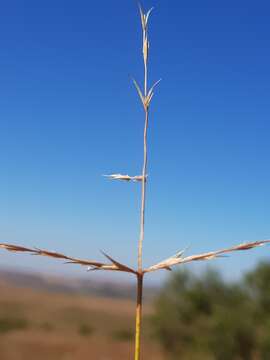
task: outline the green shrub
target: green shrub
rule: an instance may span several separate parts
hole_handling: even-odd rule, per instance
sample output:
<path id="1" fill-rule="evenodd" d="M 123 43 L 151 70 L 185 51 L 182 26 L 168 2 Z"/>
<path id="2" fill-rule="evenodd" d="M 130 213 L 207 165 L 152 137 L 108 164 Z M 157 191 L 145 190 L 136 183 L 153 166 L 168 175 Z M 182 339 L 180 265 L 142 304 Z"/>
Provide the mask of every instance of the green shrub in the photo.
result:
<path id="1" fill-rule="evenodd" d="M 86 324 L 82 324 L 81 326 L 80 324 L 79 330 L 79 334 L 82 336 L 88 336 L 92 335 L 92 334 L 94 331 L 94 329 L 90 326 Z"/>
<path id="2" fill-rule="evenodd" d="M 11 331 L 20 330 L 26 329 L 28 327 L 28 323 L 25 319 L 21 318 L 2 317 L 1 319 L 0 317 L 0 333 L 6 333 Z"/>
<path id="3" fill-rule="evenodd" d="M 194 276 L 191 272 L 181 271 L 173 274 L 162 290 L 155 303 L 155 314 L 152 318 L 152 326 L 156 337 L 166 353 L 168 358 L 174 359 L 205 360 L 237 360 L 270 359 L 270 315 L 269 311 L 270 287 L 270 263 L 258 264 L 258 267 L 236 283 L 226 283 L 216 271 L 211 270 L 200 276 Z"/>

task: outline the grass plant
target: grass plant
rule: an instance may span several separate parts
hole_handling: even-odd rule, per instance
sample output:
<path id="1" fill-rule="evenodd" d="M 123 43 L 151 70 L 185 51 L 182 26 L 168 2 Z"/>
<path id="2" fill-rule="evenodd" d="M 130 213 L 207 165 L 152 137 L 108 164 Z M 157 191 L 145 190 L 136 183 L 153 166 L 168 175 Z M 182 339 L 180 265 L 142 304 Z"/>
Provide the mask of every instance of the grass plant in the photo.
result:
<path id="1" fill-rule="evenodd" d="M 136 270 L 125 264 L 119 262 L 107 254 L 102 252 L 107 261 L 103 262 L 75 258 L 60 253 L 37 248 L 29 248 L 22 246 L 5 243 L 0 243 L 0 248 L 13 252 L 19 252 L 55 258 L 66 261 L 65 263 L 82 265 L 92 272 L 97 270 L 123 272 L 129 273 L 136 277 L 137 281 L 136 325 L 135 330 L 134 359 L 141 360 L 142 307 L 143 303 L 143 284 L 145 275 L 155 271 L 164 270 L 171 271 L 173 266 L 195 261 L 210 260 L 224 255 L 231 252 L 248 250 L 267 244 L 270 240 L 257 241 L 246 243 L 242 243 L 238 245 L 220 250 L 208 252 L 190 256 L 184 256 L 185 251 L 181 251 L 170 257 L 148 268 L 144 268 L 142 259 L 143 255 L 143 244 L 144 240 L 146 197 L 146 191 L 149 180 L 147 173 L 148 163 L 148 146 L 147 142 L 149 125 L 149 111 L 155 88 L 160 81 L 155 82 L 150 88 L 148 85 L 148 70 L 149 50 L 150 46 L 148 29 L 150 16 L 153 9 L 145 12 L 141 6 L 139 7 L 142 29 L 142 52 L 144 72 L 144 77 L 143 90 L 139 85 L 137 81 L 132 79 L 142 104 L 144 112 L 143 151 L 143 155 L 142 174 L 134 176 L 124 175 L 118 173 L 106 175 L 109 179 L 121 181 L 133 182 L 141 184 L 141 199 L 140 222 L 140 233 L 138 243 L 138 249 L 137 258 L 138 264 Z"/>

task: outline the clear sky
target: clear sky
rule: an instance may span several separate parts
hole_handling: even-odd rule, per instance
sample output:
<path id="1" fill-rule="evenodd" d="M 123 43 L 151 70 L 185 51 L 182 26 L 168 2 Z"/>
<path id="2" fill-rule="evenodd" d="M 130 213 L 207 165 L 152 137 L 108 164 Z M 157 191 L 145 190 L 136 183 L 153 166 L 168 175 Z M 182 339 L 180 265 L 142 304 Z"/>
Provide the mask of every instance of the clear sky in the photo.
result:
<path id="1" fill-rule="evenodd" d="M 120 260 L 132 265 L 136 263 L 137 240 L 139 232 L 139 185 L 107 181 L 101 174 L 118 173 L 139 174 L 142 162 L 143 111 L 131 82 L 131 76 L 142 82 L 141 32 L 136 1 L 130 0 L 121 1 L 49 0 L 45 2 L 12 0 L 1 4 L 0 23 L 1 54 L 0 59 L 0 241 L 47 248 L 86 258 L 102 259 L 98 249 L 103 249 Z M 152 104 L 149 141 L 150 151 L 146 235 L 144 247 L 144 262 L 149 265 L 187 246 L 189 254 L 225 247 L 242 242 L 269 238 L 270 168 L 269 162 L 270 102 L 270 40 L 269 1 L 231 0 L 220 2 L 212 0 L 171 1 L 147 0 L 144 7 L 155 7 L 150 23 L 151 56 L 150 61 L 150 81 L 163 78 Z M 53 260 L 0 253 L 0 265 L 12 264 L 18 268 L 81 274 L 81 269 L 62 266 Z M 270 248 L 266 247 L 214 262 L 229 276 L 233 277 L 252 266 L 262 257 L 270 258 Z"/>

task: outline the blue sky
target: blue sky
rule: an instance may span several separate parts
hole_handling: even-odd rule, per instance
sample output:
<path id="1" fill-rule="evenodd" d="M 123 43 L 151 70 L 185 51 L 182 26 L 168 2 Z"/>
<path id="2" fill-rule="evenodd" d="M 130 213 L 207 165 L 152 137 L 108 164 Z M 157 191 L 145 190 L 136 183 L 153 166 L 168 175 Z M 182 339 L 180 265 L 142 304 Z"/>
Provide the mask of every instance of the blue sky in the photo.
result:
<path id="1" fill-rule="evenodd" d="M 0 200 L 0 217 L 1 241 L 47 248 L 82 257 L 102 259 L 99 248 L 130 264 L 135 264 L 139 223 L 140 186 L 107 181 L 100 175 L 120 172 L 135 175 L 141 172 L 143 112 L 131 81 L 131 76 L 142 82 L 141 33 L 136 1 L 117 2 L 109 0 L 102 2 L 49 0 L 41 4 L 31 0 L 25 1 L 13 0 L 2 4 L 0 19 L 1 54 L 0 59 Z M 229 246 L 236 243 L 269 238 L 270 169 L 269 160 L 270 31 L 269 16 L 270 6 L 268 1 L 227 1 L 222 3 L 210 0 L 178 1 L 144 1 L 145 7 L 155 7 L 150 24 L 150 81 L 163 78 L 152 104 L 149 141 L 150 150 L 147 215 L 144 260 L 149 265 L 189 245 L 189 254 Z M 62 266 L 50 260 L 0 253 L 0 263 L 4 266 L 11 263 L 18 268 L 81 275 L 81 269 Z M 231 278 L 252 267 L 260 258 L 270 258 L 270 247 L 214 262 Z M 195 265 L 197 270 L 206 265 Z"/>

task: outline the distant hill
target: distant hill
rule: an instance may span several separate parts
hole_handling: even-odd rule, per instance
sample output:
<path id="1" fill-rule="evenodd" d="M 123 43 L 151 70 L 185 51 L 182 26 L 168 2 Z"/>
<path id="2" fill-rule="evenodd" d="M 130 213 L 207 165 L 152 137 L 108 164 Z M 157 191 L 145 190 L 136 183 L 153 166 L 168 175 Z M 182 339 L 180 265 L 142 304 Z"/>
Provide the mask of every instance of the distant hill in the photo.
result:
<path id="1" fill-rule="evenodd" d="M 96 360 L 122 360 L 130 359 L 133 346 L 134 333 L 135 297 L 131 299 L 123 298 L 132 295 L 133 289 L 125 285 L 110 283 L 97 284 L 93 282 L 73 280 L 68 284 L 69 279 L 40 275 L 27 274 L 4 270 L 0 271 L 0 360 L 55 360 L 66 359 L 79 360 L 88 358 Z M 150 321 L 144 321 L 144 349 L 145 359 L 164 360 L 158 343 L 153 340 Z M 144 304 L 144 314 L 146 319 L 151 319 L 154 309 L 150 301 Z M 107 296 L 97 296 L 93 293 L 107 294 Z"/>
<path id="2" fill-rule="evenodd" d="M 9 284 L 13 286 L 61 293 L 73 293 L 106 297 L 113 298 L 134 299 L 136 294 L 136 290 L 134 286 L 123 283 L 100 281 L 99 282 L 92 280 L 79 279 L 60 277 L 42 274 L 37 274 L 13 271 L 5 269 L 0 269 L 0 283 L 8 285 Z M 145 287 L 145 291 L 144 295 L 146 300 L 150 300 L 158 293 L 158 288 L 152 287 Z"/>

